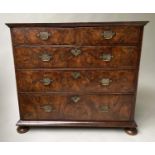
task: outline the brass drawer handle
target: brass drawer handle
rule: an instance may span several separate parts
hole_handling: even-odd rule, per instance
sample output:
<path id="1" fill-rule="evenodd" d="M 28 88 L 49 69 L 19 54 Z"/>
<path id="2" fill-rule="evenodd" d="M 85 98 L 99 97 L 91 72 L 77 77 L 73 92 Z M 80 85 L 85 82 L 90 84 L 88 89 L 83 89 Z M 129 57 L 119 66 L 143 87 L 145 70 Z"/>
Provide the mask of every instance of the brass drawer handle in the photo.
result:
<path id="1" fill-rule="evenodd" d="M 77 56 L 81 54 L 81 50 L 79 49 L 72 49 L 71 52 L 72 55 Z"/>
<path id="2" fill-rule="evenodd" d="M 49 104 L 39 107 L 44 110 L 44 112 L 50 113 L 51 112 L 55 111 L 55 109 L 50 105 Z"/>
<path id="3" fill-rule="evenodd" d="M 76 102 L 80 101 L 80 97 L 78 96 L 72 96 L 71 99 L 74 103 L 78 103 Z"/>
<path id="4" fill-rule="evenodd" d="M 49 62 L 51 59 L 52 57 L 53 56 L 47 53 L 44 53 L 38 57 L 44 62 Z"/>
<path id="5" fill-rule="evenodd" d="M 111 30 L 105 30 L 105 31 L 101 33 L 101 35 L 104 39 L 108 40 L 113 38 L 116 34 L 116 32 L 114 32 Z"/>
<path id="6" fill-rule="evenodd" d="M 113 81 L 111 79 L 107 78 L 102 78 L 100 82 L 102 86 L 106 86 L 111 85 L 109 84 Z"/>
<path id="7" fill-rule="evenodd" d="M 109 112 L 109 106 L 105 105 L 101 105 L 103 106 L 100 106 L 100 111 L 103 112 Z"/>
<path id="8" fill-rule="evenodd" d="M 79 77 L 81 76 L 80 72 L 72 72 L 72 77 L 75 79 L 81 78 Z"/>
<path id="9" fill-rule="evenodd" d="M 111 60 L 113 57 L 111 54 L 107 53 L 103 53 L 100 57 L 101 60 L 106 61 L 111 61 Z"/>
<path id="10" fill-rule="evenodd" d="M 49 78 L 42 78 L 44 79 L 40 80 L 45 86 L 52 84 L 50 83 L 54 81 Z"/>
<path id="11" fill-rule="evenodd" d="M 38 37 L 42 40 L 48 40 L 48 38 L 52 35 L 48 32 L 39 32 L 39 34 L 37 34 L 37 38 Z"/>

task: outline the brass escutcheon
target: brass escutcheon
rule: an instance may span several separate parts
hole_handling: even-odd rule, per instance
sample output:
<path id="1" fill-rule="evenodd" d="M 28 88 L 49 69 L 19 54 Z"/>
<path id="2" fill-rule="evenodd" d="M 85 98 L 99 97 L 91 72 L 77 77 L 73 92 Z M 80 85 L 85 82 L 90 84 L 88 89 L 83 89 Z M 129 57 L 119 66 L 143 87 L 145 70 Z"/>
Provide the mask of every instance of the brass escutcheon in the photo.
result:
<path id="1" fill-rule="evenodd" d="M 78 96 L 72 96 L 71 99 L 74 103 L 77 103 L 80 99 L 80 97 Z"/>
<path id="2" fill-rule="evenodd" d="M 116 36 L 116 32 L 114 32 L 111 30 L 105 30 L 105 31 L 101 33 L 101 36 L 105 38 L 103 39 L 108 39 L 106 40 L 111 39 L 112 39 L 115 34 Z"/>
<path id="3" fill-rule="evenodd" d="M 103 112 L 109 112 L 109 106 L 105 105 L 101 105 L 103 106 L 100 106 L 100 111 Z"/>
<path id="4" fill-rule="evenodd" d="M 107 78 L 102 78 L 100 82 L 102 86 L 106 86 L 111 85 L 109 84 L 113 81 L 111 79 Z"/>
<path id="5" fill-rule="evenodd" d="M 78 79 L 81 75 L 80 72 L 72 72 L 72 76 L 74 79 Z"/>
<path id="6" fill-rule="evenodd" d="M 71 51 L 72 55 L 77 56 L 81 54 L 81 50 L 79 49 L 72 49 Z"/>
<path id="7" fill-rule="evenodd" d="M 48 113 L 54 111 L 54 109 L 51 105 L 47 104 L 48 105 L 41 106 L 41 110 L 42 109 L 46 112 Z"/>
<path id="8" fill-rule="evenodd" d="M 101 60 L 106 61 L 112 61 L 110 60 L 114 57 L 109 53 L 103 53 L 100 57 Z"/>
<path id="9" fill-rule="evenodd" d="M 48 40 L 49 36 L 50 36 L 52 35 L 48 32 L 39 32 L 39 34 L 37 34 L 37 38 L 38 37 L 42 40 Z"/>
<path id="10" fill-rule="evenodd" d="M 40 80 L 45 86 L 52 84 L 50 83 L 54 81 L 49 78 L 42 78 L 44 79 Z"/>
<path id="11" fill-rule="evenodd" d="M 43 62 L 47 62 L 51 60 L 52 56 L 51 55 L 47 53 L 43 53 L 43 54 L 39 56 Z"/>

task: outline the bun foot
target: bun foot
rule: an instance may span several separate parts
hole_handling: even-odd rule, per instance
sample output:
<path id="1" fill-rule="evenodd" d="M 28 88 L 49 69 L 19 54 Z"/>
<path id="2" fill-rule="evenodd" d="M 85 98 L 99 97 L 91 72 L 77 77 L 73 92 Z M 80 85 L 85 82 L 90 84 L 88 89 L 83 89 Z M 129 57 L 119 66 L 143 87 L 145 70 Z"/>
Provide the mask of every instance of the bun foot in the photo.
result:
<path id="1" fill-rule="evenodd" d="M 137 128 L 125 128 L 124 131 L 129 135 L 136 135 L 138 133 Z"/>
<path id="2" fill-rule="evenodd" d="M 21 134 L 25 133 L 29 131 L 29 127 L 27 126 L 18 126 L 17 128 L 17 132 Z"/>

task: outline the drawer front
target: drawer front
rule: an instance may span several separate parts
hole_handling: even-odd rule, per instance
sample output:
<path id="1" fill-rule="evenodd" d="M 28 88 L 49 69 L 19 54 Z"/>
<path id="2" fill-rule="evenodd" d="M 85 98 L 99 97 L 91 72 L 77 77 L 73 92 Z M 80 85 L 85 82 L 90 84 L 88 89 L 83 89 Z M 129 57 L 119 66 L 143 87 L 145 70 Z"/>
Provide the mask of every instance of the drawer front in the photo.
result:
<path id="1" fill-rule="evenodd" d="M 62 91 L 81 91 L 102 92 L 133 92 L 135 89 L 135 76 L 136 71 L 134 70 L 111 71 L 96 70 L 74 71 L 49 71 L 45 70 L 37 71 L 31 71 L 21 70 L 16 72 L 17 78 L 18 90 L 21 92 L 33 92 Z"/>
<path id="2" fill-rule="evenodd" d="M 75 42 L 75 33 L 74 29 L 70 28 L 36 28 L 32 27 L 34 28 L 13 28 L 12 30 L 13 38 L 13 42 L 16 44 L 49 44 L 58 45 L 56 44 L 63 45 L 67 45 L 74 44 Z"/>
<path id="3" fill-rule="evenodd" d="M 83 45 L 101 45 L 107 43 L 138 43 L 140 40 L 140 28 L 135 26 L 104 26 L 106 27 L 94 28 L 96 27 L 84 28 L 79 28 L 78 31 L 78 38 L 77 40 L 78 44 Z"/>
<path id="4" fill-rule="evenodd" d="M 13 38 L 13 42 L 16 44 L 41 44 L 62 45 L 70 45 L 74 44 L 79 45 L 102 45 L 106 43 L 138 43 L 140 40 L 140 27 L 134 26 L 106 26 L 102 27 L 91 27 L 71 28 L 51 28 L 53 27 L 43 28 L 36 27 L 28 28 L 13 28 L 12 30 Z"/>
<path id="5" fill-rule="evenodd" d="M 23 95 L 19 95 L 19 100 L 21 112 L 21 119 L 24 120 L 72 120 L 76 121 L 76 120 L 107 121 L 115 121 L 113 120 L 120 121 L 126 121 L 130 119 L 131 111 L 132 104 L 135 98 L 131 95 L 66 95 L 43 95 L 45 94 L 39 95 L 27 95 L 21 94 Z"/>
<path id="6" fill-rule="evenodd" d="M 107 67 L 111 68 L 124 67 L 133 67 L 137 66 L 138 54 L 138 48 L 135 46 L 97 46 L 95 47 L 78 47 L 80 48 L 54 47 L 16 47 L 14 53 L 16 68 L 29 68 L 27 69 L 36 68 L 66 68 L 70 68 L 85 67 L 89 68 L 94 67 Z"/>

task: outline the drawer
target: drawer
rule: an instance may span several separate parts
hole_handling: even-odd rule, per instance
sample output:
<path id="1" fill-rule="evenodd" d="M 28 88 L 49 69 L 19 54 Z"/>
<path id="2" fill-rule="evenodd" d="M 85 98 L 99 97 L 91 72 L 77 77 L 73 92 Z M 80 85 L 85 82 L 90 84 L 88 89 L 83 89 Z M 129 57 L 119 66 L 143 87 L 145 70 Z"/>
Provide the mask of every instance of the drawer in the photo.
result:
<path id="1" fill-rule="evenodd" d="M 134 70 L 109 71 L 105 71 L 101 69 L 102 70 L 85 70 L 59 71 L 39 70 L 40 71 L 34 70 L 36 71 L 24 70 L 18 70 L 16 73 L 17 78 L 18 90 L 21 92 L 41 92 L 60 91 L 75 91 L 80 92 L 78 91 L 86 92 L 84 91 L 99 92 L 133 92 L 135 89 L 135 76 L 136 71 Z"/>
<path id="2" fill-rule="evenodd" d="M 121 67 L 133 67 L 137 66 L 138 58 L 138 48 L 135 46 L 105 46 L 87 47 L 81 47 L 77 48 L 71 47 L 55 47 L 46 46 L 42 47 L 16 47 L 14 53 L 15 62 L 16 68 L 24 69 L 25 68 L 29 69 L 34 68 L 76 68 L 80 67 L 81 68 L 85 67 L 89 68 L 96 67 L 114 68 Z"/>
<path id="3" fill-rule="evenodd" d="M 20 113 L 22 121 L 23 120 L 60 120 L 58 121 L 65 120 L 75 120 L 73 121 L 80 120 L 101 121 L 115 121 L 113 120 L 120 121 L 126 121 L 130 119 L 131 112 L 131 108 L 134 101 L 134 97 L 131 95 L 100 95 L 102 94 L 96 95 L 77 95 L 53 94 L 46 95 L 44 94 L 31 95 L 27 94 L 20 94 L 19 97 Z"/>
<path id="4" fill-rule="evenodd" d="M 79 45 L 102 45 L 108 43 L 121 43 L 119 44 L 126 43 L 138 43 L 140 40 L 140 27 L 134 26 L 105 26 L 101 27 L 90 27 L 70 28 L 56 28 L 48 27 L 44 28 L 42 27 L 22 28 L 14 28 L 12 29 L 13 43 L 16 44 L 38 44 L 63 45 L 74 45 L 72 44 Z"/>
<path id="5" fill-rule="evenodd" d="M 59 44 L 60 45 L 64 44 L 65 45 L 74 44 L 75 42 L 75 33 L 74 29 L 70 28 L 42 28 L 34 27 L 32 28 L 13 28 L 12 30 L 13 40 L 14 44 L 51 44 L 55 45 Z"/>
<path id="6" fill-rule="evenodd" d="M 132 26 L 106 26 L 104 27 L 99 27 L 79 28 L 77 34 L 78 32 L 78 36 L 77 40 L 78 44 L 83 45 L 102 45 L 108 43 L 138 43 L 140 40 L 140 27 Z"/>

